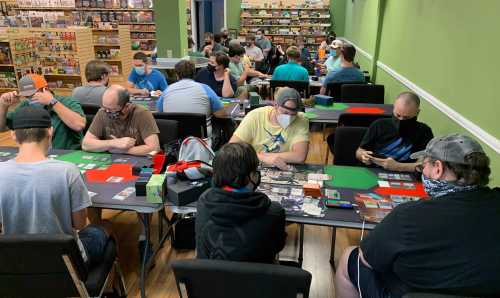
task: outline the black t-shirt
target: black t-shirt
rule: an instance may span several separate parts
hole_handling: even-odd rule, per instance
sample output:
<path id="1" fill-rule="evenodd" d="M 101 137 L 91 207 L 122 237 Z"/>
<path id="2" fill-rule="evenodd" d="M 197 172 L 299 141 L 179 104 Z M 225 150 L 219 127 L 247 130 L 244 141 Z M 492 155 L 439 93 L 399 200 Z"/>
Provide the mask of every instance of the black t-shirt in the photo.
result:
<path id="1" fill-rule="evenodd" d="M 200 70 L 197 74 L 195 78 L 195 81 L 208 85 L 218 96 L 222 97 L 222 92 L 224 80 L 218 81 L 215 79 L 215 75 L 211 72 L 205 68 Z M 234 93 L 236 93 L 237 87 L 237 82 L 234 78 L 234 77 L 230 75 L 230 82 Z"/>
<path id="2" fill-rule="evenodd" d="M 361 248 L 367 261 L 395 295 L 402 294 L 410 288 L 414 290 L 439 292 L 453 294 L 477 296 L 500 296 L 500 189 L 480 188 L 472 191 L 450 194 L 439 198 L 403 204 L 394 209 L 361 243 Z"/>
<path id="3" fill-rule="evenodd" d="M 397 126 L 393 118 L 383 118 L 372 123 L 361 141 L 360 147 L 367 150 L 390 157 L 400 162 L 405 162 L 410 161 L 410 155 L 415 152 L 422 150 L 424 150 L 428 142 L 434 137 L 431 128 L 425 124 L 417 121 L 403 132 Z"/>

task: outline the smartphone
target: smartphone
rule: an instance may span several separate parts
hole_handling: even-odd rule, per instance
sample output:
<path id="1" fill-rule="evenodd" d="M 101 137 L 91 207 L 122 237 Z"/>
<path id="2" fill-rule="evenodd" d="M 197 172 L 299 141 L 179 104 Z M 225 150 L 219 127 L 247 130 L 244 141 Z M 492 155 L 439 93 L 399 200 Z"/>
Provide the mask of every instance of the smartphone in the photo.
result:
<path id="1" fill-rule="evenodd" d="M 371 155 L 372 157 L 382 159 L 386 159 L 387 157 L 386 155 L 375 152 L 374 151 Z"/>
<path id="2" fill-rule="evenodd" d="M 326 199 L 325 201 L 325 205 L 328 207 L 337 208 L 352 209 L 353 207 L 352 203 L 348 201 L 343 200 L 331 199 Z"/>

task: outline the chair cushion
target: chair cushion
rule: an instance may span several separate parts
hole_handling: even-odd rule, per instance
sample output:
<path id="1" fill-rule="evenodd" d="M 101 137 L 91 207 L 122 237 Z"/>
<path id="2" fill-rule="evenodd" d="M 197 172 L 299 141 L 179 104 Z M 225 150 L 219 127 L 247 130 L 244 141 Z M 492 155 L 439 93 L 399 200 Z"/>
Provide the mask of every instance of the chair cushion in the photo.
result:
<path id="1" fill-rule="evenodd" d="M 114 241 L 109 241 L 107 245 L 104 253 L 103 262 L 93 268 L 89 268 L 89 273 L 87 279 L 85 283 L 87 290 L 90 296 L 98 296 L 103 286 L 107 276 L 111 269 L 116 258 L 116 245 Z"/>

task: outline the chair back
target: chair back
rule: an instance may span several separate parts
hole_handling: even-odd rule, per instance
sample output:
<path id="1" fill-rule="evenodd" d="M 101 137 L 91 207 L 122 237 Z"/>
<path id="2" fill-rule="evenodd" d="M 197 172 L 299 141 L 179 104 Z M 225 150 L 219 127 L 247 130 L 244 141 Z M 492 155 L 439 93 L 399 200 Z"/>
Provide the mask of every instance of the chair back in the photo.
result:
<path id="1" fill-rule="evenodd" d="M 80 296 L 69 272 L 63 256 L 68 257 L 76 270 L 79 279 L 86 279 L 87 273 L 77 243 L 71 235 L 36 234 L 28 235 L 0 235 L 0 297 L 71 297 Z"/>
<path id="2" fill-rule="evenodd" d="M 155 120 L 160 132 L 159 137 L 160 147 L 164 149 L 164 145 L 169 143 L 174 140 L 178 139 L 178 121 L 174 120 L 160 119 L 155 119 Z"/>
<path id="3" fill-rule="evenodd" d="M 341 88 L 340 96 L 341 102 L 348 103 L 361 103 L 384 104 L 384 96 L 385 92 L 384 85 L 362 84 L 343 84 Z"/>
<path id="4" fill-rule="evenodd" d="M 172 263 L 173 269 L 181 298 L 200 298 L 209 297 L 228 298 L 232 297 L 247 298 L 253 297 L 266 298 L 287 298 L 308 297 L 312 275 L 308 272 L 299 268 L 290 267 L 273 264 L 269 264 L 223 261 L 218 260 L 191 259 L 193 260 L 177 260 Z M 214 280 L 223 281 L 214 283 Z"/>
<path id="5" fill-rule="evenodd" d="M 391 118 L 391 115 L 377 114 L 352 113 L 342 113 L 339 117 L 338 123 L 338 127 L 342 126 L 361 127 L 368 127 L 375 121 L 379 119 L 386 118 Z"/>
<path id="6" fill-rule="evenodd" d="M 334 135 L 333 152 L 333 165 L 355 166 L 359 166 L 361 164 L 357 159 L 355 153 L 359 146 L 363 137 L 368 129 L 364 127 L 349 127 L 337 127 Z"/>
<path id="7" fill-rule="evenodd" d="M 299 92 L 303 98 L 309 98 L 310 94 L 309 85 L 309 81 L 304 81 L 284 80 L 270 80 L 271 99 L 274 100 L 274 97 L 275 89 L 279 87 L 288 87 L 293 88 Z"/>
<path id="8" fill-rule="evenodd" d="M 91 104 L 81 103 L 82 108 L 85 115 L 96 115 L 100 108 L 100 106 L 98 105 Z"/>
<path id="9" fill-rule="evenodd" d="M 353 81 L 347 81 L 345 82 L 332 82 L 328 83 L 326 87 L 327 89 L 327 95 L 332 96 L 335 102 L 340 102 L 341 94 L 341 88 L 343 85 L 352 84 L 365 84 L 365 82 Z"/>
<path id="10" fill-rule="evenodd" d="M 205 114 L 195 113 L 171 113 L 165 112 L 161 113 L 160 112 L 152 114 L 156 120 L 157 119 L 174 120 L 178 122 L 178 133 L 177 137 L 183 139 L 189 136 L 193 136 L 201 138 L 206 138 L 208 134 L 207 131 L 207 122 Z"/>

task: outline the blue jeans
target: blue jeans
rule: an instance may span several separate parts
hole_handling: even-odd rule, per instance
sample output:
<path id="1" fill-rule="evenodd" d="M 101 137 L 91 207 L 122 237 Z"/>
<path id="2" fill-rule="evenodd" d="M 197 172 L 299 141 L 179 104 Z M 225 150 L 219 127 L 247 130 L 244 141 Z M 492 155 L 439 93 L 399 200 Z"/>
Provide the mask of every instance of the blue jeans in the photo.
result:
<path id="1" fill-rule="evenodd" d="M 102 227 L 98 225 L 90 225 L 79 231 L 78 236 L 84 247 L 88 258 L 87 266 L 90 268 L 102 262 L 108 242 L 112 240 Z"/>

